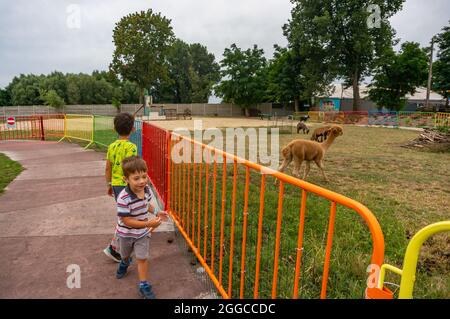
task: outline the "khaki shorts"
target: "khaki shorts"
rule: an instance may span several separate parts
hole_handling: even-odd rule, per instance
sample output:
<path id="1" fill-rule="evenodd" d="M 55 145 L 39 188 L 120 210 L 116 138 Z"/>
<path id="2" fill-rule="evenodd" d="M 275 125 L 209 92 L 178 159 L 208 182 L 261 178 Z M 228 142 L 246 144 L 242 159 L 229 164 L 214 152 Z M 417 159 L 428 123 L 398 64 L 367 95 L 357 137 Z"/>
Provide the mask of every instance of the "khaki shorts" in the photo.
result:
<path id="1" fill-rule="evenodd" d="M 119 243 L 120 254 L 123 259 L 130 257 L 132 252 L 134 251 L 136 258 L 140 260 L 145 260 L 149 258 L 149 244 L 150 240 L 149 235 L 147 235 L 139 239 L 123 237 L 118 237 Z"/>

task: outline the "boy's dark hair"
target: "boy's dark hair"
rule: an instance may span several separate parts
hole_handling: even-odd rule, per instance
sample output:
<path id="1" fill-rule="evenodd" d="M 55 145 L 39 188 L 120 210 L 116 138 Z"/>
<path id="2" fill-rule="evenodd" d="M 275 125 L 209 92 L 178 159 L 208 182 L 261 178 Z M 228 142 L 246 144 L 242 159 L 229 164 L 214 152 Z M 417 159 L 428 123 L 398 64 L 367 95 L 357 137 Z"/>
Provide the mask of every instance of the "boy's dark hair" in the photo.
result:
<path id="1" fill-rule="evenodd" d="M 128 113 L 121 113 L 117 115 L 116 115 L 114 119 L 114 128 L 117 133 L 121 136 L 127 136 L 131 134 L 134 124 L 134 119 L 132 115 Z"/>
<path id="2" fill-rule="evenodd" d="M 126 177 L 131 176 L 129 175 L 138 172 L 147 172 L 147 167 L 146 163 L 141 157 L 137 156 L 131 156 L 124 159 L 123 158 L 122 165 L 123 175 Z"/>

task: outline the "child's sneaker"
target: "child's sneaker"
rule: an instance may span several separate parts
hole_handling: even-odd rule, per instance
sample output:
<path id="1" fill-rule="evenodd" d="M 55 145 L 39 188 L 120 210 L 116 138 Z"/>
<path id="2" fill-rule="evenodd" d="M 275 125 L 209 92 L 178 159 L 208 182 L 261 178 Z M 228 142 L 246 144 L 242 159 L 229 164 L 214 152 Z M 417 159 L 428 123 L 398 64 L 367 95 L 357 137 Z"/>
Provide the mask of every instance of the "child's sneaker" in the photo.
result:
<path id="1" fill-rule="evenodd" d="M 113 249 L 111 245 L 110 244 L 109 246 L 102 251 L 106 254 L 105 255 L 109 257 L 116 262 L 120 263 L 121 259 L 121 255 L 116 251 Z"/>
<path id="2" fill-rule="evenodd" d="M 153 292 L 152 290 L 152 286 L 148 283 L 147 282 L 143 283 L 140 283 L 139 286 L 139 292 L 141 296 L 145 299 L 156 299 L 156 297 Z"/>
<path id="3" fill-rule="evenodd" d="M 116 274 L 116 278 L 119 279 L 123 278 L 126 274 L 127 273 L 127 269 L 131 263 L 131 258 L 130 258 L 128 263 L 126 263 L 122 260 L 123 261 L 120 261 Z"/>

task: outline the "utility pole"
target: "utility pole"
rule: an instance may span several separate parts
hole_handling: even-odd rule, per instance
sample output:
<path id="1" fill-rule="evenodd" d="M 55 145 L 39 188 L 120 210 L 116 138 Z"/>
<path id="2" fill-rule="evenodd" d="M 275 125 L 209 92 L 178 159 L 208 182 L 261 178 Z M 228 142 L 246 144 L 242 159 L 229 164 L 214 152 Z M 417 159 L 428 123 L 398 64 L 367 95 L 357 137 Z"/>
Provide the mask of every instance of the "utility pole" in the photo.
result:
<path id="1" fill-rule="evenodd" d="M 431 86 L 432 78 L 432 69 L 433 57 L 434 45 L 435 37 L 433 36 L 431 40 L 431 48 L 430 57 L 429 68 L 428 81 L 426 98 L 426 102 L 425 106 L 427 111 L 429 107 L 429 102 Z"/>

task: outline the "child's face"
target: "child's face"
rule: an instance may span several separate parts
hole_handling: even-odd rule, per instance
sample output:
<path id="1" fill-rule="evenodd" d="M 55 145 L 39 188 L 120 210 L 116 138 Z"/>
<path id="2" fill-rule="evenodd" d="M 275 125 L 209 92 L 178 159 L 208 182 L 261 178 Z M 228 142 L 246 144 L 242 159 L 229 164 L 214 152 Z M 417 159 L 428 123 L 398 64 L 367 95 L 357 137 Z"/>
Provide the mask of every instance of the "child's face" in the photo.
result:
<path id="1" fill-rule="evenodd" d="M 138 192 L 143 190 L 146 185 L 148 181 L 148 179 L 147 172 L 133 172 L 135 173 L 131 173 L 128 177 L 124 177 L 125 180 L 133 191 Z"/>

